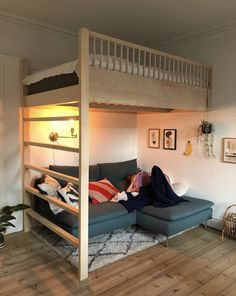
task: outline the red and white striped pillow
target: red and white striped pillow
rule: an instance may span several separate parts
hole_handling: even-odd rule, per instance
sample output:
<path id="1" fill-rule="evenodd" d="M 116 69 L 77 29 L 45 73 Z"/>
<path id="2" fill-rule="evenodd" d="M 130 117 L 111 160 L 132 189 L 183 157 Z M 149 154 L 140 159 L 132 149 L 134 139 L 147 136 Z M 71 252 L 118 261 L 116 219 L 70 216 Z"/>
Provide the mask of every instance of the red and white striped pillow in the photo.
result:
<path id="1" fill-rule="evenodd" d="M 120 191 L 112 185 L 110 181 L 106 178 L 102 179 L 103 180 L 93 182 L 89 182 L 89 196 L 91 197 L 93 205 L 94 204 L 95 204 L 107 201 L 107 200 L 111 200 L 114 196 L 116 194 Z"/>

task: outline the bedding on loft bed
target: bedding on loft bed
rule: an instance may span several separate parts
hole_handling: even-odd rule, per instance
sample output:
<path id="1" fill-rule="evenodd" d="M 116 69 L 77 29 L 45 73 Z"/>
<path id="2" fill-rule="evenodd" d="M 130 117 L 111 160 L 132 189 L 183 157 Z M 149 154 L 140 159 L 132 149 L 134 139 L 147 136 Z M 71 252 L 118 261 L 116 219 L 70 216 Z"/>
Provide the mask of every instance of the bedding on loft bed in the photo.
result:
<path id="1" fill-rule="evenodd" d="M 191 80 L 195 81 L 195 86 L 201 85 L 203 81 L 201 77 L 196 80 L 196 76 L 189 76 L 188 79 L 182 75 L 173 74 L 161 69 L 151 67 L 151 68 L 135 63 L 125 60 L 120 61 L 120 58 L 109 57 L 109 58 L 105 55 L 100 55 L 96 54 L 94 60 L 94 55 L 90 53 L 89 58 L 89 65 L 99 68 L 118 71 L 124 73 L 151 78 L 168 82 L 189 84 Z M 27 86 L 29 95 L 61 88 L 78 84 L 79 83 L 78 70 L 78 59 L 70 62 L 43 70 L 38 71 L 29 75 L 24 78 L 23 83 Z"/>

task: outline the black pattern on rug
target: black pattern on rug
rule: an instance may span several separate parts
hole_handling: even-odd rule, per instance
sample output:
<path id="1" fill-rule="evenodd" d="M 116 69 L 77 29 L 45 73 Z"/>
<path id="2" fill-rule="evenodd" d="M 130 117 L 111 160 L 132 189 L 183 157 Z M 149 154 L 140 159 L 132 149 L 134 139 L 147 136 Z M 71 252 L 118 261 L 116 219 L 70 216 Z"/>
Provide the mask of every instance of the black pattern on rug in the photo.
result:
<path id="1" fill-rule="evenodd" d="M 155 245 L 165 240 L 163 235 L 154 233 L 135 225 L 125 228 L 115 230 L 93 237 L 89 239 L 89 270 L 90 272 L 118 260 Z M 56 251 L 60 255 L 76 267 L 78 266 L 78 250 L 71 244 L 43 226 L 32 230 L 37 237 Z"/>

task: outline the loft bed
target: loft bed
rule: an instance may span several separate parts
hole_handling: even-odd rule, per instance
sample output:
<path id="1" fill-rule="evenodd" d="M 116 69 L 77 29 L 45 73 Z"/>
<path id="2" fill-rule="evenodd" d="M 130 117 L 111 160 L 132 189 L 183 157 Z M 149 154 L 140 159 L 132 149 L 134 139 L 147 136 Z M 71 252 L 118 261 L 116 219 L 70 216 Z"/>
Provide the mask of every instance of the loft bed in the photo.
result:
<path id="1" fill-rule="evenodd" d="M 199 64 L 189 60 L 162 52 L 96 33 L 83 28 L 79 31 L 79 49 L 78 60 L 50 69 L 28 75 L 26 63 L 22 63 L 22 76 L 24 83 L 22 91 L 23 95 L 22 104 L 22 131 L 23 135 L 22 168 L 23 190 L 24 202 L 31 205 L 35 196 L 55 204 L 74 215 L 78 216 L 79 224 L 79 238 L 75 237 L 42 216 L 31 208 L 25 211 L 24 220 L 24 231 L 30 231 L 34 219 L 79 248 L 79 262 L 78 271 L 79 279 L 84 281 L 88 276 L 88 207 L 89 133 L 89 108 L 97 108 L 139 112 L 147 111 L 156 112 L 169 112 L 173 110 L 204 110 L 210 97 L 212 70 L 210 66 Z M 32 117 L 27 114 L 26 109 L 46 105 L 54 105 L 77 106 L 79 111 L 77 116 L 72 117 L 79 121 L 79 147 L 77 148 L 45 143 L 33 142 L 25 139 L 28 132 L 25 127 L 27 122 L 56 121 L 67 121 L 69 116 L 39 117 Z M 31 164 L 29 147 L 31 146 L 79 153 L 79 165 L 78 178 L 48 170 Z M 48 195 L 43 195 L 31 185 L 30 171 L 34 171 L 79 185 L 80 206 L 78 210 Z"/>
<path id="2" fill-rule="evenodd" d="M 89 89 L 90 91 L 89 102 L 93 107 L 97 107 L 105 105 L 114 107 L 119 106 L 133 106 L 143 108 L 184 109 L 191 110 L 202 110 L 206 107 L 207 89 L 211 89 L 211 67 L 206 65 L 201 64 L 173 55 L 127 42 L 90 31 L 87 31 L 87 66 L 89 73 Z M 40 71 L 28 76 L 24 79 L 28 94 L 25 100 L 26 106 L 31 106 L 47 104 L 47 97 L 54 98 L 55 103 L 63 103 L 70 102 L 72 97 L 78 100 L 79 74 L 79 59 L 50 69 Z"/>

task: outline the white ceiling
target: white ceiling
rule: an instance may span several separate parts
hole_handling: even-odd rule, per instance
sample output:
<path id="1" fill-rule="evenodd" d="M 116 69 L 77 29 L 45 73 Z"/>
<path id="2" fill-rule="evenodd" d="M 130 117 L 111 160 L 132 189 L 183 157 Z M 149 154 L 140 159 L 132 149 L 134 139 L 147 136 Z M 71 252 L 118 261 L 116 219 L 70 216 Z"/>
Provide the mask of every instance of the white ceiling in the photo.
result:
<path id="1" fill-rule="evenodd" d="M 78 29 L 83 26 L 101 33 L 108 34 L 119 38 L 146 45 L 151 46 L 171 40 L 175 40 L 184 36 L 206 31 L 228 25 L 236 22 L 236 0 L 130 0 L 6 0 L 0 0 L 0 13 L 7 13 L 34 20 L 34 21 L 58 27 L 71 32 L 77 33 Z"/>

